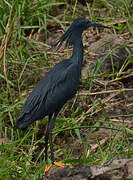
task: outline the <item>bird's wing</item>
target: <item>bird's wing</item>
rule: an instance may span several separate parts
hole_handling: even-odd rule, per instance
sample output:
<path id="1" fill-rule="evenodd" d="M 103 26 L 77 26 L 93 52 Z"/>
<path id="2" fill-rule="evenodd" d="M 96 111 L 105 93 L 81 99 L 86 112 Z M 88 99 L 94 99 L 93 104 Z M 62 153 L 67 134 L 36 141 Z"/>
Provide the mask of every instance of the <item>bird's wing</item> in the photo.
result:
<path id="1" fill-rule="evenodd" d="M 47 73 L 46 74 L 37 84 L 35 88 L 33 90 L 29 95 L 23 107 L 22 112 L 19 118 L 21 118 L 25 116 L 27 114 L 31 114 L 29 113 L 33 114 L 37 112 L 39 108 L 42 104 L 43 102 L 45 105 L 45 100 L 47 97 L 48 91 L 49 93 L 55 84 L 56 82 L 57 84 L 57 78 L 60 81 L 58 77 L 59 76 L 60 78 L 59 72 L 63 72 L 63 68 L 62 68 L 58 66 L 62 66 L 60 62 L 59 65 L 57 65 L 51 70 Z M 61 73 L 63 75 L 61 76 L 64 80 L 64 77 L 65 73 Z M 56 77 L 56 81 L 55 79 Z"/>
<path id="2" fill-rule="evenodd" d="M 65 67 L 63 64 L 62 68 L 61 66 L 59 70 L 56 69 L 56 73 L 55 71 L 54 74 L 51 78 L 51 80 L 49 84 L 48 91 L 49 89 L 48 93 L 53 91 L 55 88 L 59 90 L 57 91 L 61 91 L 61 86 L 64 87 L 69 86 L 70 83 L 73 88 L 73 84 L 74 86 L 76 82 L 77 83 L 79 79 L 79 75 L 78 66 L 79 65 L 75 64 L 69 62 L 68 64 L 66 63 Z"/>
<path id="3" fill-rule="evenodd" d="M 34 92 L 32 91 L 26 101 L 23 107 L 22 112 L 20 117 L 21 117 L 26 114 L 28 114 L 33 111 L 36 111 L 39 107 L 41 101 L 41 97 L 39 93 L 34 93 L 36 92 L 32 93 Z"/>
<path id="4" fill-rule="evenodd" d="M 69 66 L 65 69 L 63 71 L 59 71 L 56 75 L 54 79 L 53 77 L 53 82 L 51 84 L 51 88 L 49 90 L 46 100 L 45 104 L 46 108 L 46 111 L 50 113 L 49 114 L 53 112 L 59 111 L 65 103 L 75 95 L 79 87 L 80 75 L 79 75 L 80 73 L 78 65 L 71 63 L 69 63 Z"/>
<path id="5" fill-rule="evenodd" d="M 39 110 L 41 106 L 44 106 L 44 110 L 45 110 L 45 106 L 46 105 L 47 109 L 46 115 L 48 111 L 48 109 L 47 104 L 48 103 L 49 99 L 53 104 L 54 99 L 52 99 L 54 93 L 55 96 L 54 97 L 58 96 L 57 99 L 59 98 L 63 99 L 66 95 L 67 91 L 71 90 L 74 83 L 73 84 L 70 82 L 74 81 L 75 81 L 75 77 L 77 77 L 76 72 L 77 74 L 77 67 L 71 63 L 66 62 L 68 61 L 63 61 L 65 62 L 62 62 L 57 65 L 50 71 L 38 82 L 36 86 L 30 94 L 25 103 L 23 107 L 22 112 L 20 116 L 21 117 L 25 116 L 26 114 L 30 114 L 34 116 L 35 113 Z M 62 88 L 65 89 L 66 89 L 66 92 L 62 91 Z M 61 90 L 64 95 L 59 93 L 61 92 Z M 58 102 L 56 99 L 54 100 Z M 45 103 L 47 100 L 47 103 L 46 104 Z M 68 88 L 69 85 L 69 90 Z M 68 97 L 67 99 L 69 99 Z M 51 104 L 50 102 L 49 104 Z"/>
<path id="6" fill-rule="evenodd" d="M 59 64 L 62 65 L 57 67 L 59 68 L 56 68 L 56 72 L 54 74 L 53 79 L 53 83 L 52 81 L 53 86 L 56 86 L 60 84 L 61 83 L 66 83 L 64 84 L 68 83 L 68 81 L 74 80 L 78 80 L 76 79 L 80 77 L 79 76 L 80 71 L 78 70 L 79 68 L 78 64 L 71 63 L 71 60 L 65 60 L 67 61 L 62 61 L 64 62 Z"/>

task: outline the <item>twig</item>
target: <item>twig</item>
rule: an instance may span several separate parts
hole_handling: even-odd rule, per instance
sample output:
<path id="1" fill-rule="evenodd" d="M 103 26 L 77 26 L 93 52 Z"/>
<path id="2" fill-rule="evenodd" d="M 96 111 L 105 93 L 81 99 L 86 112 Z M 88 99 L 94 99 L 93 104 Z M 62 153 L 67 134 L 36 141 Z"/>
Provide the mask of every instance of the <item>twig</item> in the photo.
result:
<path id="1" fill-rule="evenodd" d="M 91 92 L 78 93 L 77 95 L 81 96 L 85 96 L 89 95 L 90 96 L 104 94 L 115 93 L 119 93 L 127 91 L 133 91 L 133 88 L 129 89 L 128 87 L 127 89 L 125 88 L 121 89 L 111 90 L 105 91 L 95 92 L 89 93 Z"/>
<path id="2" fill-rule="evenodd" d="M 91 152 L 97 149 L 99 145 L 97 144 L 96 144 L 92 146 L 91 149 L 88 150 L 86 158 L 88 158 L 90 154 L 90 152 Z M 105 137 L 104 139 L 100 140 L 99 144 L 100 142 L 100 145 L 104 145 L 109 138 L 110 137 Z"/>
<path id="3" fill-rule="evenodd" d="M 11 91 L 8 81 L 7 73 L 6 66 L 6 52 L 8 41 L 10 37 L 10 30 L 11 18 L 12 6 L 11 8 L 9 17 L 6 27 L 6 31 L 7 33 L 4 37 L 3 44 L 4 42 L 3 46 L 2 50 L 3 48 L 3 52 L 1 58 L 3 55 L 3 71 L 7 84 L 7 88 L 8 88 L 11 99 L 12 102 L 12 99 Z"/>
<path id="4" fill-rule="evenodd" d="M 114 82 L 124 79 L 128 78 L 129 77 L 133 76 L 133 73 L 126 75 L 119 78 L 113 79 L 115 80 L 108 81 L 108 84 Z"/>
<path id="5" fill-rule="evenodd" d="M 123 100 L 118 102 L 113 103 L 109 103 L 109 105 L 106 105 L 105 109 L 107 109 L 115 105 L 118 105 L 123 102 Z M 103 109 L 101 108 L 98 109 L 92 113 L 91 114 L 90 116 L 92 116 L 97 113 L 101 111 Z"/>
<path id="6" fill-rule="evenodd" d="M 122 122 L 127 123 L 131 124 L 131 121 L 125 120 L 113 119 L 108 119 L 112 122 L 119 122 L 124 123 Z"/>
<path id="7" fill-rule="evenodd" d="M 78 122 L 82 123 L 86 117 L 93 109 L 93 105 L 92 104 L 90 105 L 91 107 L 87 112 L 80 116 L 82 117 L 78 118 L 77 122 L 80 123 Z M 103 104 L 107 102 L 113 98 L 114 97 L 118 95 L 119 93 L 118 92 L 116 93 L 114 95 L 114 93 L 110 95 L 106 98 L 105 97 L 102 101 L 102 105 Z M 98 106 L 100 104 L 98 103 L 94 106 Z M 93 114 L 97 112 L 95 110 L 95 112 Z M 99 111 L 102 109 L 100 108 L 101 109 L 97 111 Z M 92 114 L 91 113 L 91 115 L 92 115 Z"/>

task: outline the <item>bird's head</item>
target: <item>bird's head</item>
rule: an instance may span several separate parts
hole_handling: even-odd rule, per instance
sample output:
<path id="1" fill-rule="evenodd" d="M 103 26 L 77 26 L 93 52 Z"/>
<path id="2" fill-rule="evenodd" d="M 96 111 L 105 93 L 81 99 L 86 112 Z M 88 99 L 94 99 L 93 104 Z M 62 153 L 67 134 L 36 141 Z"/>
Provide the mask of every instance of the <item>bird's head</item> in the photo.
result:
<path id="1" fill-rule="evenodd" d="M 78 18 L 74 20 L 71 25 L 68 29 L 69 31 L 69 29 L 74 32 L 77 32 L 82 33 L 82 32 L 90 27 L 92 23 L 91 21 L 85 18 Z"/>
<path id="2" fill-rule="evenodd" d="M 92 22 L 89 20 L 85 18 L 79 18 L 75 19 L 67 30 L 61 37 L 58 42 L 54 44 L 54 47 L 58 46 L 56 47 L 60 48 L 64 40 L 65 41 L 66 39 L 66 45 L 74 45 L 74 41 L 75 43 L 76 38 L 81 37 L 83 31 L 89 28 L 90 27 L 105 28 L 110 28 L 110 27 L 102 25 L 103 24 L 99 24 Z"/>
<path id="3" fill-rule="evenodd" d="M 78 18 L 74 20 L 71 25 L 70 28 L 72 28 L 73 31 L 78 31 L 82 33 L 82 32 L 90 27 L 106 28 L 110 28 L 110 27 L 100 24 L 99 24 L 92 22 L 89 20 L 85 18 Z"/>

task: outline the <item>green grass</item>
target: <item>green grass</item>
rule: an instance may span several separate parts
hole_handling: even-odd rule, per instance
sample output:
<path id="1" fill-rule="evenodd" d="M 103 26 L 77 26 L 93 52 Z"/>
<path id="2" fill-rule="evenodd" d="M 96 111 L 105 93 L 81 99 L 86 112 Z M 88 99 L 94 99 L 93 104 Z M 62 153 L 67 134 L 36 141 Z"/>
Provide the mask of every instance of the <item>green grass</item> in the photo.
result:
<path id="1" fill-rule="evenodd" d="M 49 49 L 50 45 L 46 43 L 48 38 L 59 29 L 64 31 L 74 18 L 82 16 L 88 18 L 93 21 L 100 22 L 104 24 L 111 24 L 112 28 L 112 33 L 120 35 L 129 32 L 132 38 L 133 34 L 132 22 L 133 17 L 129 8 L 133 5 L 131 0 L 111 1 L 95 1 L 91 4 L 87 3 L 86 9 L 82 8 L 80 4 L 76 0 L 69 3 L 65 1 L 60 1 L 48 0 L 44 1 L 22 0 L 24 1 L 14 0 L 4 1 L 0 0 L 0 40 L 1 44 L 0 53 L 0 110 L 0 180 L 9 179 L 31 179 L 35 180 L 42 177 L 45 163 L 43 156 L 45 148 L 44 145 L 44 134 L 47 123 L 47 118 L 45 121 L 33 123 L 25 133 L 15 127 L 15 123 L 21 112 L 22 107 L 29 93 L 34 87 L 40 78 L 40 72 L 49 70 L 56 63 L 64 57 L 70 57 L 70 51 L 58 52 Z M 111 49 L 101 61 L 98 59 L 92 71 L 88 72 L 88 77 L 82 80 L 82 87 L 88 94 L 84 95 L 77 94 L 76 98 L 68 102 L 63 108 L 56 122 L 56 127 L 53 131 L 55 154 L 56 159 L 60 161 L 69 162 L 73 164 L 80 162 L 84 164 L 99 164 L 103 165 L 108 161 L 117 158 L 126 157 L 130 158 L 132 155 L 132 143 L 131 145 L 133 130 L 118 122 L 110 122 L 110 118 L 116 118 L 120 119 L 120 117 L 112 117 L 108 115 L 106 107 L 107 101 L 98 96 L 88 95 L 94 89 L 98 92 L 100 87 L 93 82 L 99 77 L 101 81 L 105 76 L 108 81 L 121 78 L 121 74 L 124 73 L 128 65 L 133 63 L 133 55 L 129 47 L 125 45 L 128 55 L 118 72 L 114 67 L 114 63 L 112 58 L 112 72 L 99 73 L 100 68 L 115 49 Z M 89 157 L 86 156 L 90 147 L 89 139 L 93 139 L 92 135 L 100 129 L 108 129 L 110 135 L 104 145 L 100 145 L 100 140 L 105 137 L 94 136 L 94 142 L 99 147 L 90 153 Z M 133 116 L 133 111 L 131 107 L 126 107 L 123 103 L 121 107 L 126 113 L 126 115 Z M 40 29 L 43 35 L 43 40 L 36 39 Z M 100 107 L 102 116 L 96 119 L 94 115 L 98 115 L 97 111 Z M 76 150 L 81 146 L 81 152 L 76 154 Z M 103 11 L 103 15 L 98 15 Z M 122 47 L 118 46 L 116 48 L 120 49 Z M 106 8 L 106 17 L 104 14 Z M 66 11 L 62 10 L 63 7 Z M 86 111 L 90 108 L 89 112 Z M 124 92 L 122 95 L 125 96 Z M 119 85 L 118 88 L 121 89 Z"/>

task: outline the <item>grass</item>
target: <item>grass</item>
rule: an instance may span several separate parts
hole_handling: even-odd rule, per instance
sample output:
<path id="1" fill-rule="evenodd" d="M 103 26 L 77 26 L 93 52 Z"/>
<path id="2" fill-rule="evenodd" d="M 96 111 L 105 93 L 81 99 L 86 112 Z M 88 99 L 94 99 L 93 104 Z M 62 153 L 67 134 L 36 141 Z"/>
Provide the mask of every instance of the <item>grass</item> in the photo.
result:
<path id="1" fill-rule="evenodd" d="M 78 1 L 70 1 L 70 3 L 63 1 L 57 2 L 53 0 L 42 1 L 24 0 L 20 2 L 19 0 L 12 0 L 8 1 L 1 1 L 0 8 L 0 40 L 1 44 L 0 49 L 0 77 L 1 81 L 0 88 L 0 143 L 0 180 L 9 179 L 37 179 L 43 176 L 44 162 L 43 158 L 44 150 L 44 134 L 47 123 L 47 119 L 42 122 L 35 122 L 25 133 L 15 127 L 16 120 L 20 114 L 23 104 L 29 94 L 40 78 L 42 70 L 46 72 L 65 56 L 70 57 L 70 50 L 61 50 L 57 52 L 50 50 L 47 41 L 50 36 L 57 32 L 59 37 L 62 31 L 64 31 L 74 18 L 81 16 L 86 17 L 93 21 L 101 22 L 112 26 L 111 32 L 120 36 L 127 32 L 132 39 L 133 33 L 132 23 L 133 17 L 130 9 L 133 5 L 131 0 L 112 1 L 95 1 L 91 4 L 87 3 L 84 9 Z M 101 62 L 98 58 L 92 70 L 88 72 L 88 77 L 82 79 L 81 89 L 85 92 L 79 92 L 74 99 L 69 101 L 62 110 L 56 121 L 56 127 L 53 132 L 55 151 L 55 156 L 58 161 L 62 159 L 66 162 L 70 162 L 74 164 L 79 162 L 93 164 L 101 164 L 101 165 L 116 158 L 128 157 L 132 157 L 132 138 L 133 132 L 127 124 L 121 121 L 121 116 L 126 118 L 126 116 L 133 117 L 132 102 L 132 97 L 128 98 L 127 104 L 119 104 L 121 95 L 124 99 L 127 95 L 127 91 L 122 90 L 122 80 L 126 79 L 126 76 L 132 77 L 132 68 L 126 71 L 126 68 L 133 63 L 133 55 L 129 47 L 125 45 L 128 55 L 119 70 L 115 70 L 114 59 L 111 59 L 112 71 L 102 73 L 98 71 L 104 64 L 107 58 L 112 55 L 114 48 L 112 49 L 103 58 Z M 112 93 L 106 94 L 102 96 L 103 87 L 94 82 L 98 79 L 100 83 L 105 79 L 114 89 L 111 89 Z M 118 109 L 126 114 L 111 115 L 107 111 L 112 108 Z M 85 59 L 89 58 L 87 49 L 85 51 Z M 120 90 L 117 94 L 113 94 L 115 89 Z M 103 134 L 96 134 L 103 128 Z M 112 96 L 116 98 L 111 101 Z M 120 49 L 121 45 L 115 48 Z M 91 29 L 87 31 L 91 34 Z M 43 35 L 42 39 L 38 38 Z M 97 35 L 100 32 L 96 31 Z M 99 94 L 94 94 L 99 91 Z M 101 141 L 105 139 L 104 143 Z"/>

